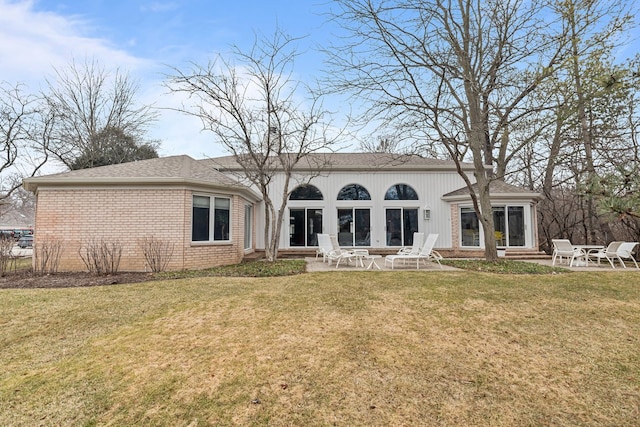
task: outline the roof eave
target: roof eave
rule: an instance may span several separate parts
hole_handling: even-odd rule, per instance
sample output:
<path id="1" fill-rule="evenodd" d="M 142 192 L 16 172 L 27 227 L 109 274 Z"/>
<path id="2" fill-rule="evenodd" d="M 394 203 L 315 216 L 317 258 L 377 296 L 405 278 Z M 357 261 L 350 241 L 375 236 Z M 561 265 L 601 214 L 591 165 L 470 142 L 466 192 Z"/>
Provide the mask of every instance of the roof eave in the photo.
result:
<path id="1" fill-rule="evenodd" d="M 76 178 L 41 178 L 30 178 L 23 180 L 23 186 L 27 191 L 36 192 L 39 187 L 95 187 L 108 185 L 117 187 L 130 186 L 151 186 L 155 185 L 178 186 L 191 186 L 226 191 L 230 191 L 243 194 L 252 201 L 256 202 L 262 200 L 261 196 L 253 190 L 241 184 L 215 183 L 205 180 L 190 179 L 177 177 L 173 178 L 161 177 L 129 178 L 94 178 L 81 180 Z"/>
<path id="2" fill-rule="evenodd" d="M 541 193 L 533 192 L 525 192 L 521 193 L 490 193 L 490 200 L 507 200 L 522 199 L 527 200 L 538 201 L 542 199 L 543 197 Z M 441 196 L 441 200 L 448 202 L 470 201 L 472 197 L 468 194 L 462 194 L 460 195 Z"/>

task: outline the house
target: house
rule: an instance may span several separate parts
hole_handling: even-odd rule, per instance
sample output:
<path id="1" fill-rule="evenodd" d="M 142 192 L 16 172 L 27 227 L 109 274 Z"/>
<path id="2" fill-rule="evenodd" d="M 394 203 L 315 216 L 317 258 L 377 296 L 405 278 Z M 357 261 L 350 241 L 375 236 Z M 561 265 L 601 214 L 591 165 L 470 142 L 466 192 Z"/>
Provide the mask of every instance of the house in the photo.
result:
<path id="1" fill-rule="evenodd" d="M 262 199 L 254 191 L 203 163 L 186 156 L 175 156 L 80 170 L 28 179 L 24 179 L 24 188 L 36 194 L 35 232 L 35 247 L 46 241 L 61 241 L 62 252 L 59 267 L 60 271 L 86 270 L 79 253 L 82 246 L 102 239 L 122 245 L 121 271 L 145 271 L 145 263 L 141 245 L 142 240 L 150 237 L 174 243 L 174 253 L 167 268 L 171 270 L 192 269 L 240 262 L 246 253 L 254 251 L 251 232 L 246 239 L 242 226 L 246 222 L 253 226 L 252 209 Z"/>
<path id="2" fill-rule="evenodd" d="M 59 270 L 83 270 L 84 266 L 78 254 L 83 243 L 93 239 L 117 240 L 123 247 L 121 270 L 145 270 L 139 241 L 149 236 L 174 242 L 176 248 L 168 269 L 195 269 L 240 262 L 247 254 L 264 249 L 264 207 L 260 194 L 247 184 L 242 169 L 232 156 L 198 160 L 185 156 L 173 156 L 26 179 L 23 186 L 36 194 L 36 244 L 47 239 L 60 239 L 64 244 Z M 318 232 L 337 234 L 341 246 L 363 248 L 373 251 L 392 251 L 412 243 L 413 232 L 439 233 L 438 250 L 454 256 L 480 256 L 483 252 L 484 235 L 474 212 L 469 193 L 453 162 L 412 156 L 400 156 L 381 153 L 317 153 L 305 157 L 294 169 L 280 241 L 281 250 L 315 251 Z M 537 252 L 536 207 L 540 194 L 496 181 L 492 185 L 496 242 L 501 248 Z M 274 205 L 280 206 L 284 176 L 277 175 L 272 181 Z M 462 169 L 473 179 L 472 164 L 463 164 Z"/>

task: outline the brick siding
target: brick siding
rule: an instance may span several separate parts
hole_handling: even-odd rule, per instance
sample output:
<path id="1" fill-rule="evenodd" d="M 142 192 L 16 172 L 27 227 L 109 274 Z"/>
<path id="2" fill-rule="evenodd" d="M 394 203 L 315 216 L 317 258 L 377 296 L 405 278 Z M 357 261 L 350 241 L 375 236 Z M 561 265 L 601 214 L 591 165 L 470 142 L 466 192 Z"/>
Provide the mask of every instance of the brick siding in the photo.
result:
<path id="1" fill-rule="evenodd" d="M 175 243 L 174 252 L 167 270 L 198 269 L 241 262 L 244 255 L 244 229 L 243 225 L 245 200 L 238 196 L 232 196 L 232 217 L 231 243 L 191 243 L 191 215 L 192 191 L 187 189 L 137 188 L 118 188 L 54 189 L 42 187 L 37 192 L 35 242 L 36 250 L 41 243 L 51 239 L 60 241 L 63 248 L 58 271 L 85 271 L 86 267 L 79 254 L 80 248 L 88 242 L 97 241 L 115 242 L 123 248 L 119 271 L 145 271 L 146 267 L 140 242 L 145 238 L 152 237 Z"/>

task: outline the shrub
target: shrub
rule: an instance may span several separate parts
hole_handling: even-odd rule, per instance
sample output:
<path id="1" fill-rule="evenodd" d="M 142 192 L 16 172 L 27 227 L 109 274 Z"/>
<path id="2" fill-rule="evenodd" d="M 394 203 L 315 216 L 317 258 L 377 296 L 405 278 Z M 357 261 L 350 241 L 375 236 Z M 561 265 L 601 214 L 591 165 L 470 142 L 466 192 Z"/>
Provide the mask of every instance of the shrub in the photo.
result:
<path id="1" fill-rule="evenodd" d="M 5 238 L 0 235 L 0 277 L 4 276 L 10 265 L 10 261 L 12 260 L 12 251 L 14 244 L 13 240 L 9 238 Z"/>
<path id="2" fill-rule="evenodd" d="M 153 236 L 149 237 L 145 237 L 139 244 L 142 250 L 146 264 L 153 273 L 165 271 L 173 255 L 175 246 L 174 242 L 164 241 Z"/>
<path id="3" fill-rule="evenodd" d="M 35 259 L 34 266 L 36 272 L 43 274 L 52 274 L 57 272 L 62 249 L 62 242 L 55 238 L 43 238 L 41 239 L 37 239 L 34 248 L 33 255 Z"/>
<path id="4" fill-rule="evenodd" d="M 95 274 L 114 274 L 118 271 L 122 253 L 122 243 L 115 241 L 95 240 L 93 239 L 82 244 L 79 250 L 80 257 L 90 273 Z"/>

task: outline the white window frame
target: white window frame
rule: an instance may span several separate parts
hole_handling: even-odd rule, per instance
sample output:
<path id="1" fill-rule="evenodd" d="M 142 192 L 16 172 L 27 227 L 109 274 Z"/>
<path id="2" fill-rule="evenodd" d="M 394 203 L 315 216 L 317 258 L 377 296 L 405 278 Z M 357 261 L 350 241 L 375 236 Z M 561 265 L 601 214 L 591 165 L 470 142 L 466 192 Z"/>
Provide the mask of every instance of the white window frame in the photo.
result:
<path id="1" fill-rule="evenodd" d="M 505 244 L 498 247 L 502 248 L 528 248 L 531 244 L 530 240 L 529 227 L 532 219 L 530 213 L 530 204 L 526 203 L 510 202 L 505 203 L 492 203 L 492 210 L 496 208 L 504 208 L 505 214 L 505 225 L 506 233 L 504 234 Z M 510 207 L 517 207 L 523 209 L 523 230 L 524 244 L 521 246 L 513 246 L 509 245 L 509 234 L 508 230 L 509 226 L 508 217 L 508 211 Z M 461 217 L 462 217 L 462 209 L 467 209 L 474 210 L 472 205 L 468 205 L 459 205 L 458 210 L 459 228 L 458 232 L 459 236 L 459 244 L 461 248 L 472 249 L 485 249 L 484 238 L 484 231 L 482 225 L 478 219 L 478 236 L 479 244 L 470 246 L 468 245 L 463 245 L 463 237 Z"/>
<path id="2" fill-rule="evenodd" d="M 191 237 L 191 243 L 196 245 L 201 244 L 227 244 L 231 242 L 233 238 L 232 232 L 233 228 L 233 199 L 231 196 L 225 195 L 202 193 L 197 193 L 193 192 L 191 200 L 191 231 L 190 229 Z M 207 240 L 193 240 L 193 229 L 194 225 L 193 208 L 193 202 L 195 197 L 205 197 L 209 198 L 209 236 Z M 214 240 L 215 228 L 215 203 L 216 199 L 223 199 L 228 200 L 229 206 L 229 223 L 228 238 L 223 240 Z"/>
<path id="3" fill-rule="evenodd" d="M 251 250 L 253 247 L 253 231 L 254 211 L 254 207 L 250 204 L 246 204 L 244 208 L 244 250 L 247 251 Z"/>

